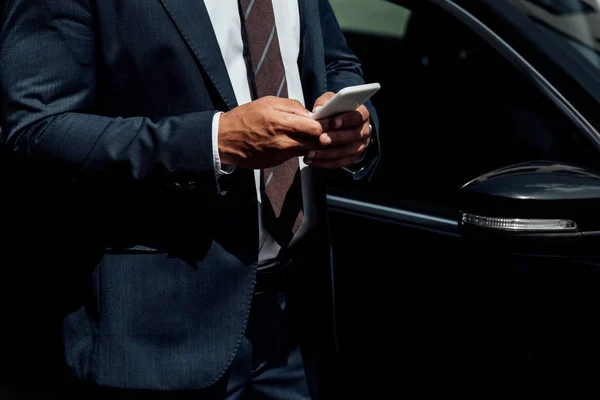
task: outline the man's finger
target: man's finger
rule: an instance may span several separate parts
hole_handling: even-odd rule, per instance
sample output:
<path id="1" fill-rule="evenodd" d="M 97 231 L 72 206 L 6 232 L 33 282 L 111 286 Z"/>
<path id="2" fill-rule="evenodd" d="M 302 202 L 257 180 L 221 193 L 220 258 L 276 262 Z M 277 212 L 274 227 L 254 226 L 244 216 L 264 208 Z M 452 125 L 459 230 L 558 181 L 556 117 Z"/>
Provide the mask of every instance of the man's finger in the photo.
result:
<path id="1" fill-rule="evenodd" d="M 278 111 L 293 114 L 304 117 L 309 117 L 313 114 L 308 110 L 298 101 L 294 99 L 276 97 L 270 96 L 267 100 L 272 108 Z"/>
<path id="2" fill-rule="evenodd" d="M 294 114 L 281 112 L 278 120 L 279 124 L 278 129 L 294 135 L 308 137 L 318 138 L 323 132 L 323 125 L 319 122 L 315 120 Z"/>
<path id="3" fill-rule="evenodd" d="M 278 146 L 280 150 L 285 151 L 293 151 L 298 152 L 298 155 L 307 155 L 310 150 L 316 150 L 322 148 L 322 145 L 318 141 L 313 138 L 308 138 L 301 136 L 297 136 L 291 137 L 286 135 L 282 135 L 278 137 Z"/>
<path id="4" fill-rule="evenodd" d="M 360 112 L 359 110 L 355 110 L 350 112 L 344 113 L 333 118 L 331 124 L 331 128 L 335 130 L 342 129 L 346 129 L 361 126 L 370 119 L 368 115 L 365 117 L 364 113 Z"/>
<path id="5" fill-rule="evenodd" d="M 346 129 L 326 131 L 322 136 L 320 140 L 322 144 L 327 144 L 323 142 L 326 141 L 322 137 L 325 136 L 331 139 L 330 145 L 341 145 L 349 143 L 362 141 L 367 139 L 370 134 L 369 126 L 365 124 L 361 129 L 354 128 L 352 129 Z"/>
<path id="6" fill-rule="evenodd" d="M 327 92 L 322 95 L 316 100 L 313 108 L 313 112 L 316 112 L 317 108 L 321 107 L 336 94 L 332 92 Z"/>
<path id="7" fill-rule="evenodd" d="M 356 158 L 366 147 L 366 141 L 356 142 L 348 144 L 342 146 L 330 147 L 314 150 L 309 153 L 306 159 L 308 165 L 312 162 L 332 160 L 343 159 L 354 156 Z"/>
<path id="8" fill-rule="evenodd" d="M 332 123 L 332 119 L 321 119 L 317 121 L 321 124 L 321 125 L 323 132 L 327 132 L 333 130 L 331 123 Z"/>

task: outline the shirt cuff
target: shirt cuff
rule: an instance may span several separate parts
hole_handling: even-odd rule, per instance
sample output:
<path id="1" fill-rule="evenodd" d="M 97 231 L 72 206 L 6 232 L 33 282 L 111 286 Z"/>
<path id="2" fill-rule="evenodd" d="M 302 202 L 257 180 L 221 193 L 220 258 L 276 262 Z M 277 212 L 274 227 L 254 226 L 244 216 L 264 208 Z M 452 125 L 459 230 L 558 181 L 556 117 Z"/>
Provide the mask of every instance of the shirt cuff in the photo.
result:
<path id="1" fill-rule="evenodd" d="M 217 179 L 223 175 L 227 175 L 232 174 L 236 167 L 229 165 L 221 165 L 218 147 L 218 136 L 220 116 L 224 113 L 222 112 L 218 112 L 213 116 L 212 131 L 212 145 L 213 151 L 214 167 L 215 175 Z"/>

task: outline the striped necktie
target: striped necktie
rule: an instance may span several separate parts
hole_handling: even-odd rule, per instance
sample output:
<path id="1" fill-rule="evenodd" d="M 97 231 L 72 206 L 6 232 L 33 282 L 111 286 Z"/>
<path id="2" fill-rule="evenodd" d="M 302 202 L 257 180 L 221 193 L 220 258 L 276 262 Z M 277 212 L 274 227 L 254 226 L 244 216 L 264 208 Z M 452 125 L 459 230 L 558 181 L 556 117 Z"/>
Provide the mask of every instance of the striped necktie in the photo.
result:
<path id="1" fill-rule="evenodd" d="M 273 7 L 271 0 L 240 0 L 240 10 L 245 29 L 248 55 L 252 70 L 251 76 L 254 80 L 254 87 L 257 98 L 268 96 L 288 97 L 288 91 L 285 72 L 279 45 Z M 282 247 L 286 247 L 299 227 L 303 217 L 302 195 L 300 177 L 299 161 L 297 157 L 293 157 L 277 167 L 264 169 L 262 173 L 264 189 L 263 204 L 263 211 L 266 229 Z"/>

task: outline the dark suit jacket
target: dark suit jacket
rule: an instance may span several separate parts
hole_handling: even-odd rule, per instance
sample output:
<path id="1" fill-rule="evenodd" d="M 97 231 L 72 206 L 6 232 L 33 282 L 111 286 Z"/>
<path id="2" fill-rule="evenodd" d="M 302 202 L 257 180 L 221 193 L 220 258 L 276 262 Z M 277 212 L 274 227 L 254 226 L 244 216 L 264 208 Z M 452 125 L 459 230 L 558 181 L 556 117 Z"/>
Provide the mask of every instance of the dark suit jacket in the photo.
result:
<path id="1" fill-rule="evenodd" d="M 219 380 L 231 363 L 245 329 L 255 281 L 257 254 L 257 205 L 252 171 L 239 168 L 223 184 L 227 195 L 218 195 L 213 168 L 211 129 L 215 110 L 229 111 L 237 104 L 204 3 L 196 0 L 8 0 L 0 48 L 0 82 L 6 98 L 3 111 L 4 134 L 30 206 L 24 214 L 35 224 L 26 240 L 37 257 L 33 274 L 41 271 L 57 290 L 65 357 L 70 371 L 77 377 L 103 385 L 134 388 L 177 389 L 205 387 Z M 301 53 L 299 64 L 307 108 L 324 92 L 363 82 L 359 61 L 348 48 L 327 0 L 301 0 Z M 299 282 L 311 281 L 311 292 L 323 282 L 331 289 L 323 184 L 316 179 L 320 225 L 310 236 L 314 247 L 303 253 L 307 266 Z M 331 343 L 331 290 L 323 297 L 297 295 L 298 315 L 312 315 L 321 325 L 298 324 L 305 338 L 322 336 Z"/>

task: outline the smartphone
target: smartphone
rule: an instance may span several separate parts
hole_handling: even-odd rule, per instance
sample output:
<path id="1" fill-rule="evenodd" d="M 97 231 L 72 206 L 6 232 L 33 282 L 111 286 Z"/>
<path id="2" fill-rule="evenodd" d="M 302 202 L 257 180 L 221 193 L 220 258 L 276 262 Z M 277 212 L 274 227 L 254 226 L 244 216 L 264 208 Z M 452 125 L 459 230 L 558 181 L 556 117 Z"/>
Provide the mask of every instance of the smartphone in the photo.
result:
<path id="1" fill-rule="evenodd" d="M 310 117 L 316 120 L 330 118 L 340 114 L 356 110 L 359 107 L 378 91 L 380 88 L 380 83 L 371 83 L 369 84 L 365 84 L 347 87 L 342 89 L 338 92 Z"/>

